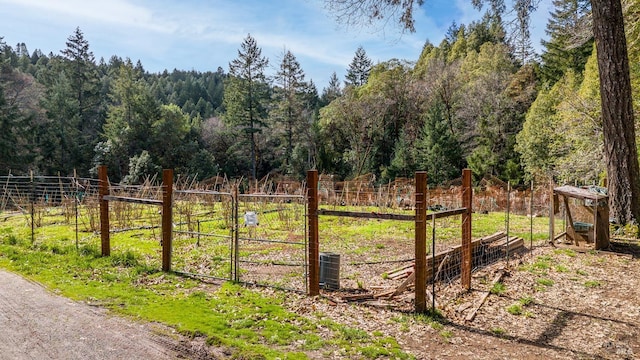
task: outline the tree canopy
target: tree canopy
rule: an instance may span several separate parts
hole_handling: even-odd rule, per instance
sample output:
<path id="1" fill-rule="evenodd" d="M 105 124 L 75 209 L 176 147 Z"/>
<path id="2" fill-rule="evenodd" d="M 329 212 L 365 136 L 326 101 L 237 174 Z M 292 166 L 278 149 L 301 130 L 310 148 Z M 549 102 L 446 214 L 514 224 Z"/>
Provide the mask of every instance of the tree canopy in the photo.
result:
<path id="1" fill-rule="evenodd" d="M 150 74 L 139 61 L 114 56 L 96 61 L 80 28 L 76 29 L 59 55 L 28 50 L 28 44 L 19 43 L 13 48 L 0 40 L 0 164 L 3 171 L 92 175 L 97 164 L 107 164 L 113 181 L 137 182 L 170 166 L 179 173 L 203 179 L 223 173 L 230 177 L 261 178 L 265 176 L 283 176 L 301 179 L 310 167 L 344 180 L 366 174 L 380 183 L 411 176 L 417 170 L 428 170 L 431 184 L 445 184 L 456 179 L 462 167 L 472 168 L 476 181 L 483 177 L 497 178 L 517 185 L 529 180 L 592 184 L 608 179 L 615 199 L 633 190 L 624 186 L 624 177 L 633 179 L 632 156 L 637 154 L 634 129 L 611 132 L 622 118 L 629 127 L 629 110 L 622 96 L 611 97 L 610 82 L 625 66 L 611 68 L 604 86 L 599 38 L 581 32 L 579 38 L 569 35 L 584 30 L 589 14 L 584 1 L 556 0 L 556 9 L 547 29 L 550 36 L 540 60 L 522 58 L 512 39 L 512 24 L 504 22 L 500 6 L 490 7 L 481 19 L 468 24 L 453 24 L 438 44 L 426 41 L 418 59 L 387 59 L 374 64 L 360 46 L 350 64 L 345 64 L 343 82 L 334 71 L 320 97 L 313 81 L 306 76 L 302 62 L 286 48 L 272 69 L 254 37 L 247 35 L 226 72 L 221 66 L 207 72 L 174 70 Z M 635 2 L 625 3 L 630 77 L 633 86 L 618 91 L 637 91 L 640 80 L 638 30 L 640 26 Z M 397 3 L 380 0 L 358 4 L 384 3 L 385 18 Z M 620 209 L 633 209 L 631 196 L 615 203 Z M 621 222 L 633 217 L 633 212 L 616 212 Z M 612 161 L 612 151 L 627 155 Z M 620 143 L 633 152 L 619 150 Z M 623 185 L 611 186 L 612 179 Z M 422 2 L 406 2 L 416 7 Z M 616 181 L 611 175 L 622 174 Z"/>

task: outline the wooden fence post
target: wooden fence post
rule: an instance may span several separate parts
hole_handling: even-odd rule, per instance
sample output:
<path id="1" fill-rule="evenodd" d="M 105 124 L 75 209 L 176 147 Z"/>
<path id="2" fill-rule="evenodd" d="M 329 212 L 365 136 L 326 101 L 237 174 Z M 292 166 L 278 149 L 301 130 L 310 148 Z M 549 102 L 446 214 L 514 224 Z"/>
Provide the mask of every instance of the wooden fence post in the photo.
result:
<path id="1" fill-rule="evenodd" d="M 172 235 L 172 203 L 173 181 L 173 169 L 163 169 L 162 200 L 162 270 L 166 272 L 171 271 Z"/>
<path id="2" fill-rule="evenodd" d="M 233 241 L 231 253 L 232 253 L 232 277 L 233 281 L 238 282 L 240 281 L 239 262 L 239 199 L 239 183 L 236 183 L 233 187 L 232 204 L 233 208 L 232 211 L 233 223 L 232 227 L 233 231 Z"/>
<path id="3" fill-rule="evenodd" d="M 462 215 L 462 251 L 461 274 L 461 284 L 463 289 L 470 290 L 471 286 L 472 251 L 471 241 L 472 221 L 472 197 L 471 174 L 471 169 L 463 169 L 462 205 L 467 210 Z"/>
<path id="4" fill-rule="evenodd" d="M 426 192 L 427 172 L 416 172 L 415 175 L 415 262 L 415 308 L 416 312 L 426 312 L 426 220 Z"/>
<path id="5" fill-rule="evenodd" d="M 318 174 L 317 170 L 309 170 L 307 173 L 307 179 L 308 217 L 309 238 L 308 255 L 309 267 L 308 271 L 309 295 L 314 296 L 319 295 L 319 274 L 319 250 L 318 197 Z"/>
<path id="6" fill-rule="evenodd" d="M 101 244 L 102 256 L 110 256 L 110 239 L 109 208 L 108 201 L 103 198 L 109 194 L 109 186 L 107 172 L 107 167 L 103 165 L 98 166 L 99 186 L 99 193 L 100 215 L 100 222 Z"/>

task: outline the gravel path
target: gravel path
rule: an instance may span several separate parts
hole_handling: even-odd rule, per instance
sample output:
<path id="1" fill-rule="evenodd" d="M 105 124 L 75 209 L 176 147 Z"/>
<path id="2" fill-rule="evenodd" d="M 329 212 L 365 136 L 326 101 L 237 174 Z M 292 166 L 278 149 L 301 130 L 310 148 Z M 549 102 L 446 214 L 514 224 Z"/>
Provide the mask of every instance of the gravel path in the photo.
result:
<path id="1" fill-rule="evenodd" d="M 169 359 L 193 357 L 185 353 L 179 340 L 154 334 L 151 329 L 154 325 L 137 323 L 109 315 L 106 310 L 80 303 L 52 294 L 38 284 L 29 281 L 15 274 L 0 270 L 0 326 L 2 337 L 0 344 L 0 359 L 20 360 L 25 359 Z"/>

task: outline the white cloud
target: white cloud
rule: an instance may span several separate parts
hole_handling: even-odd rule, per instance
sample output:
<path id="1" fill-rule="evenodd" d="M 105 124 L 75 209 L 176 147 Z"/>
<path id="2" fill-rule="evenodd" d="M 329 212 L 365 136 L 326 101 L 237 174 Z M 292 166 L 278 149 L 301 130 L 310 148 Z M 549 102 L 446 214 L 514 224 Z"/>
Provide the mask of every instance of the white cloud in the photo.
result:
<path id="1" fill-rule="evenodd" d="M 472 7 L 469 0 L 431 0 L 416 11 L 416 33 L 403 33 L 399 27 L 390 22 L 386 27 L 378 23 L 360 28 L 348 27 L 336 23 L 334 16 L 324 9 L 322 0 L 303 1 L 295 0 L 266 1 L 262 0 L 104 0 L 0 0 L 3 18 L 0 24 L 0 33 L 8 43 L 25 42 L 30 49 L 38 48 L 47 53 L 51 51 L 55 53 L 65 47 L 64 42 L 77 25 L 82 29 L 96 57 L 107 59 L 113 55 L 141 60 L 144 66 L 151 71 L 178 69 L 213 70 L 220 66 L 226 69 L 228 62 L 237 56 L 237 50 L 248 32 L 255 37 L 275 68 L 284 48 L 292 51 L 307 73 L 322 89 L 322 81 L 328 79 L 332 71 L 343 75 L 358 46 L 362 45 L 374 62 L 395 58 L 413 61 L 417 59 L 426 39 L 438 45 L 452 20 L 459 24 L 467 24 L 481 17 L 481 13 Z"/>
<path id="2" fill-rule="evenodd" d="M 40 13 L 58 17 L 58 20 L 69 23 L 80 19 L 84 22 L 89 21 L 93 21 L 105 24 L 135 28 L 139 28 L 164 33 L 170 33 L 175 30 L 176 26 L 174 23 L 159 18 L 149 9 L 141 6 L 135 5 L 125 0 L 93 1 L 81 0 L 0 0 L 0 3 L 12 4 L 17 7 L 22 7 L 24 11 Z"/>

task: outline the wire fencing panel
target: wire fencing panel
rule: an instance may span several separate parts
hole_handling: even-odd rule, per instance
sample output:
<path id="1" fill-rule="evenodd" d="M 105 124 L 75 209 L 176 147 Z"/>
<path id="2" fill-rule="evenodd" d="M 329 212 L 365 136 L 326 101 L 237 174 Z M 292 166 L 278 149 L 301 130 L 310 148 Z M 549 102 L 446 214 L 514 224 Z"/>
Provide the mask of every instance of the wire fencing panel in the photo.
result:
<path id="1" fill-rule="evenodd" d="M 303 292 L 307 290 L 306 275 L 308 266 L 307 255 L 307 213 L 306 198 L 301 195 L 295 195 L 239 194 L 238 199 L 237 221 L 238 227 L 235 242 L 236 279 L 240 282 L 280 288 Z"/>
<path id="2" fill-rule="evenodd" d="M 25 220 L 25 226 L 31 227 L 33 240 L 37 236 L 46 236 L 46 233 L 36 231 L 40 228 L 48 226 L 75 225 L 76 243 L 79 236 L 84 238 L 89 237 L 99 228 L 98 192 L 99 180 L 73 177 L 35 176 L 2 176 L 0 180 L 1 185 L 0 210 L 6 218 L 14 216 L 22 216 Z M 88 233 L 80 235 L 81 232 Z"/>
<path id="3" fill-rule="evenodd" d="M 232 252 L 234 221 L 233 215 L 234 205 L 233 195 L 229 193 L 205 190 L 174 190 L 173 209 L 174 232 L 173 243 L 173 263 L 176 271 L 221 279 L 232 280 Z"/>
<path id="4" fill-rule="evenodd" d="M 410 181 L 400 181 L 380 186 L 374 186 L 371 179 L 364 178 L 352 181 L 332 184 L 321 177 L 319 183 L 319 209 L 322 217 L 319 222 L 320 280 L 321 286 L 329 290 L 356 291 L 381 288 L 390 284 L 385 274 L 391 269 L 411 263 L 414 259 L 414 246 L 415 227 L 413 219 L 399 220 L 393 216 L 413 216 L 414 186 Z M 335 216 L 331 212 L 341 212 L 362 214 L 357 216 Z"/>
<path id="5" fill-rule="evenodd" d="M 111 233 L 116 233 L 141 230 L 151 230 L 152 237 L 159 240 L 161 236 L 161 210 L 157 205 L 153 205 L 123 201 L 109 201 L 109 208 Z M 110 195 L 115 197 L 152 200 L 162 201 L 162 186 L 149 183 L 141 185 L 127 185 L 121 184 L 109 186 Z"/>

